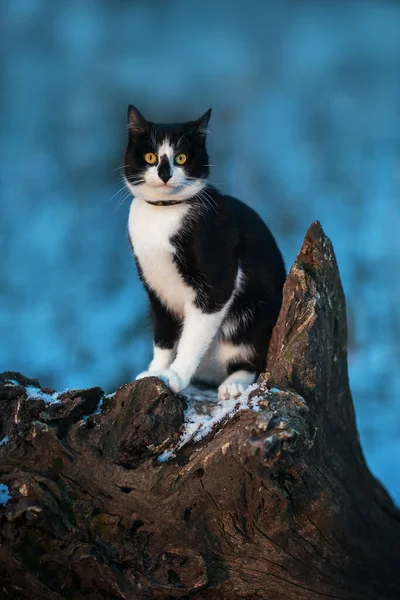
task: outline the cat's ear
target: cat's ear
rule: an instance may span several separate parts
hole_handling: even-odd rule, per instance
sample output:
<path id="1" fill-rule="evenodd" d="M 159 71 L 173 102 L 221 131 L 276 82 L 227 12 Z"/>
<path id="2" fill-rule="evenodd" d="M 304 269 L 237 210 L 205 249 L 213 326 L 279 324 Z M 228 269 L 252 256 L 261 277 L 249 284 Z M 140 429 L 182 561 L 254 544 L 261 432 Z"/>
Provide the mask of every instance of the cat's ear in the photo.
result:
<path id="1" fill-rule="evenodd" d="M 195 121 L 192 122 L 192 128 L 194 132 L 199 134 L 205 137 L 207 133 L 207 129 L 211 114 L 211 108 L 203 114 L 200 118 Z"/>
<path id="2" fill-rule="evenodd" d="M 129 130 L 132 134 L 145 132 L 148 128 L 148 123 L 141 113 L 140 113 L 138 109 L 132 105 L 129 105 L 128 110 L 128 126 Z"/>

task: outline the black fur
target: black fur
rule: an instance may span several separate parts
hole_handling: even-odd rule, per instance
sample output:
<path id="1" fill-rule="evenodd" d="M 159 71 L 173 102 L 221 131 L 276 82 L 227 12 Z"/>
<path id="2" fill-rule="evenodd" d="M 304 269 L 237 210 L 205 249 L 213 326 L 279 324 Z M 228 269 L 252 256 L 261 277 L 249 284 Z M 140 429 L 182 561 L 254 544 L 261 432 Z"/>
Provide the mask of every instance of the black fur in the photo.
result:
<path id="1" fill-rule="evenodd" d="M 270 231 L 255 211 L 241 201 L 229 196 L 222 195 L 213 186 L 207 186 L 206 193 L 213 201 L 200 211 L 195 203 L 192 210 L 197 216 L 188 215 L 181 232 L 170 241 L 176 248 L 175 260 L 180 273 L 187 283 L 196 290 L 196 304 L 204 312 L 212 312 L 220 310 L 229 299 L 234 288 L 239 265 L 245 275 L 242 290 L 236 296 L 224 321 L 235 321 L 239 323 L 234 334 L 221 334 L 224 339 L 235 344 L 251 344 L 255 346 L 257 358 L 254 365 L 259 373 L 263 369 L 271 333 L 279 312 L 282 300 L 282 290 L 286 275 L 282 256 Z M 244 323 L 242 317 L 244 310 L 248 316 Z M 230 371 L 243 368 L 241 364 Z"/>

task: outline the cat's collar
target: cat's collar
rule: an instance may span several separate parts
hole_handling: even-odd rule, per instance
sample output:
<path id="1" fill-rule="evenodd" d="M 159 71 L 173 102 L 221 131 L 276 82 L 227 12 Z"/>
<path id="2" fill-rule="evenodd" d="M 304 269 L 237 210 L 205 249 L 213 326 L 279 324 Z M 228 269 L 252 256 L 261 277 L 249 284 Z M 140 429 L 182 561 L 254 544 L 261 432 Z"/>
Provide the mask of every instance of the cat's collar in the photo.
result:
<path id="1" fill-rule="evenodd" d="M 165 201 L 156 201 L 152 202 L 152 201 L 145 200 L 145 202 L 151 205 L 156 206 L 170 206 L 180 204 L 187 202 L 187 200 L 183 200 L 179 201 L 180 200 L 173 201 L 175 200 Z"/>

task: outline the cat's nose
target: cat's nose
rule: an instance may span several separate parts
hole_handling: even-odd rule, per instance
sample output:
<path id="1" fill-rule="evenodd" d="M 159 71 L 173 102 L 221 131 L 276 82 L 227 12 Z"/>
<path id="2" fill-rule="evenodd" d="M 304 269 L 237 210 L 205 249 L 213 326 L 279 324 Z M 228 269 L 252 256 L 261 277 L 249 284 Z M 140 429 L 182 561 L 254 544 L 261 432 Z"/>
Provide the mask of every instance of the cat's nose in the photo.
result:
<path id="1" fill-rule="evenodd" d="M 159 169 L 159 176 L 165 184 L 166 183 L 167 183 L 170 178 L 171 180 L 171 173 L 166 171 L 160 171 Z"/>
<path id="2" fill-rule="evenodd" d="M 172 176 L 169 161 L 167 156 L 163 155 L 161 158 L 158 170 L 158 174 L 164 183 L 167 183 L 168 181 Z"/>

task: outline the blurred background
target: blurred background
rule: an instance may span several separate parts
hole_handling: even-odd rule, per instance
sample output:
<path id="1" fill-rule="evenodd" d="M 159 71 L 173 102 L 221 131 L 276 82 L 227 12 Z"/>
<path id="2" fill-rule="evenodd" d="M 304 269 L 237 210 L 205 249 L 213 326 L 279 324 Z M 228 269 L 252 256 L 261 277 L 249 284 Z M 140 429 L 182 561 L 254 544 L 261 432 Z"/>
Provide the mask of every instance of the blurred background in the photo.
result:
<path id="1" fill-rule="evenodd" d="M 98 385 L 110 393 L 145 367 L 150 357 L 151 337 L 144 295 L 133 265 L 126 230 L 130 198 L 123 188 L 121 168 L 126 137 L 126 105 L 134 102 L 149 120 L 173 121 L 197 118 L 212 106 L 209 142 L 213 181 L 226 192 L 240 197 L 258 210 L 276 236 L 289 269 L 311 221 L 319 219 L 334 245 L 347 298 L 349 329 L 349 369 L 361 441 L 370 467 L 400 505 L 400 5 L 399 1 L 281 0 L 248 4 L 242 0 L 151 0 L 72 0 L 56 2 L 45 0 L 5 0 L 1 1 L 0 191 L 0 370 L 15 369 L 57 390 Z"/>

